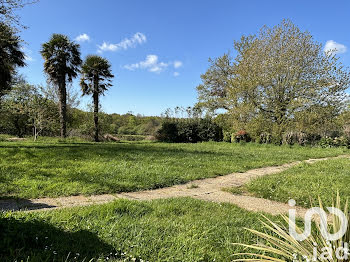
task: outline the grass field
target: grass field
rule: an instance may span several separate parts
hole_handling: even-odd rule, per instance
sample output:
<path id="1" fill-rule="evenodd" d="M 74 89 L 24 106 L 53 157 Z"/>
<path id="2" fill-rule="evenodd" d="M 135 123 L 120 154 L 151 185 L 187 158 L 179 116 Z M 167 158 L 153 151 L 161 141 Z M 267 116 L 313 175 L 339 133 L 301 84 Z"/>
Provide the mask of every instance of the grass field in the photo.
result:
<path id="1" fill-rule="evenodd" d="M 297 160 L 339 155 L 343 153 L 345 149 L 328 149 L 301 147 L 282 147 L 270 145 L 217 143 L 179 144 L 154 143 L 150 142 L 97 143 L 71 142 L 61 143 L 57 140 L 46 140 L 37 142 L 22 141 L 18 142 L 0 142 L 0 198 L 18 197 L 23 198 L 51 197 L 84 194 L 98 194 L 151 189 L 183 183 L 193 180 L 227 174 L 233 172 L 242 172 L 254 168 L 276 165 Z"/>
<path id="2" fill-rule="evenodd" d="M 0 213 L 0 261 L 96 261 L 97 257 L 104 261 L 149 261 L 230 261 L 234 258 L 233 254 L 243 252 L 243 248 L 232 243 L 256 243 L 257 239 L 243 228 L 262 229 L 259 220 L 260 214 L 246 211 L 233 205 L 212 203 L 188 198 L 171 199 L 139 202 L 127 200 L 120 200 L 104 205 L 64 209 L 44 212 L 4 212 Z M 233 172 L 243 172 L 249 169 L 306 159 L 340 155 L 350 151 L 343 149 L 328 149 L 301 147 L 282 147 L 270 145 L 217 143 L 174 144 L 147 142 L 99 143 L 88 143 L 81 141 L 64 141 L 45 139 L 38 142 L 23 141 L 17 142 L 0 142 L 0 197 L 5 198 L 15 197 L 26 198 L 82 194 L 97 194 L 155 188 L 173 185 L 200 178 L 212 177 Z M 278 190 L 288 192 L 287 201 L 291 196 L 299 202 L 306 200 L 306 195 L 316 188 L 325 196 L 334 190 L 326 186 L 330 182 L 338 186 L 350 169 L 349 160 L 338 159 L 321 162 L 311 165 L 304 164 L 277 175 L 264 177 L 249 184 L 249 189 L 257 195 L 283 201 Z M 329 177 L 325 175 L 317 177 L 311 174 L 334 171 L 333 176 Z M 344 185 L 341 192 L 348 192 Z"/>
<path id="3" fill-rule="evenodd" d="M 312 202 L 318 205 L 318 196 L 320 196 L 325 205 L 332 205 L 332 199 L 334 199 L 338 190 L 342 199 L 350 197 L 350 159 L 334 159 L 310 164 L 304 163 L 281 173 L 262 177 L 254 180 L 245 187 L 248 191 L 256 196 L 275 200 L 285 202 L 292 198 L 296 200 L 297 204 L 301 206 L 310 207 Z"/>
<path id="4" fill-rule="evenodd" d="M 182 198 L 145 202 L 140 202 L 125 200 L 120 200 L 105 205 L 59 210 L 47 212 L 0 214 L 0 261 L 28 261 L 65 261 L 69 254 L 69 261 L 88 261 L 92 258 L 107 257 L 116 259 L 121 257 L 121 253 L 125 253 L 124 258 L 129 256 L 149 261 L 231 261 L 234 253 L 241 252 L 243 248 L 232 244 L 237 242 L 252 243 L 257 239 L 243 228 L 246 227 L 260 229 L 259 214 L 246 211 L 232 205 L 211 203 L 187 198 Z"/>

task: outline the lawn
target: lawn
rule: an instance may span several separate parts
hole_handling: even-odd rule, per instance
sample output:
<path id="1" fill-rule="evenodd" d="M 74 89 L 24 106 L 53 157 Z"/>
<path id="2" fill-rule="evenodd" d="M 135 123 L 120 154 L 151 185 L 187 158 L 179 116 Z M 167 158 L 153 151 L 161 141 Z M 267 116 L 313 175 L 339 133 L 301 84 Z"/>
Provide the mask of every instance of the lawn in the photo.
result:
<path id="1" fill-rule="evenodd" d="M 68 261 L 89 261 L 93 258 L 106 257 L 114 259 L 129 256 L 139 258 L 148 261 L 231 261 L 234 253 L 242 252 L 243 248 L 232 244 L 237 242 L 246 243 L 256 242 L 256 238 L 243 228 L 247 227 L 261 230 L 260 214 L 248 212 L 230 204 L 220 204 L 185 198 L 178 199 L 158 200 L 147 202 L 141 202 L 126 200 L 120 200 L 104 205 L 57 210 L 53 211 L 26 213 L 21 212 L 0 214 L 0 261 L 46 261 L 65 261 L 68 255 Z M 127 255 L 121 256 L 121 252 Z"/>
<path id="2" fill-rule="evenodd" d="M 298 205 L 306 207 L 310 207 L 312 202 L 318 205 L 318 196 L 320 196 L 325 205 L 332 205 L 332 201 L 335 197 L 338 190 L 343 200 L 350 197 L 350 160 L 344 158 L 342 159 L 336 159 L 318 162 L 313 164 L 308 164 L 304 163 L 278 174 L 261 177 L 251 182 L 245 186 L 245 189 L 256 196 L 275 200 L 279 201 L 286 202 L 290 199 L 295 199 Z"/>
<path id="3" fill-rule="evenodd" d="M 302 147 L 283 147 L 270 145 L 217 143 L 175 144 L 144 142 L 100 143 L 68 142 L 64 143 L 52 140 L 45 140 L 37 142 L 22 141 L 18 142 L 0 142 L 0 198 L 18 197 L 23 198 L 53 197 L 83 194 L 89 195 L 94 194 L 113 193 L 163 187 L 184 183 L 192 180 L 223 175 L 233 172 L 243 172 L 249 169 L 280 164 L 297 160 L 339 155 L 349 151 L 342 149 L 329 149 Z"/>

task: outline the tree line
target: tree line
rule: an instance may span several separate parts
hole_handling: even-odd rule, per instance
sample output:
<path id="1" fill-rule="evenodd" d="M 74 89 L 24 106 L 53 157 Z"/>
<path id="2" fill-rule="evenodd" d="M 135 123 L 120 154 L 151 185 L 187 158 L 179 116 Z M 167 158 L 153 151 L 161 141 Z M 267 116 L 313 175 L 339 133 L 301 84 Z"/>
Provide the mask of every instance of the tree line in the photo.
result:
<path id="1" fill-rule="evenodd" d="M 321 139 L 321 137 L 350 135 L 348 130 L 350 125 L 349 104 L 349 96 L 346 91 L 350 88 L 350 72 L 340 61 L 335 50 L 324 51 L 322 44 L 318 43 L 309 32 L 301 30 L 289 20 L 284 20 L 279 24 L 273 27 L 264 26 L 256 35 L 242 36 L 240 40 L 234 42 L 235 58 L 229 52 L 220 57 L 209 60 L 211 67 L 201 76 L 202 82 L 197 88 L 199 100 L 197 106 L 215 112 L 220 112 L 218 118 L 227 133 L 237 136 L 244 134 L 244 136 L 255 141 L 272 142 L 279 144 L 290 140 Z"/>
<path id="2" fill-rule="evenodd" d="M 2 100 L 2 105 L 0 111 L 0 133 L 8 134 L 19 137 L 34 136 L 34 139 L 39 136 L 60 136 L 60 118 L 58 108 L 59 99 L 58 90 L 53 86 L 37 86 L 28 84 L 23 80 L 19 80 Z M 100 139 L 104 139 L 102 135 L 106 134 L 129 139 L 135 139 L 150 136 L 155 136 L 162 123 L 162 117 L 152 116 L 144 116 L 130 112 L 126 114 L 107 114 L 99 109 L 99 123 Z M 73 93 L 69 86 L 67 91 L 67 136 L 72 137 L 79 137 L 88 140 L 94 139 L 95 132 L 94 113 L 94 107 L 92 104 L 88 110 L 83 110 L 76 108 L 79 103 L 79 93 Z"/>
<path id="3" fill-rule="evenodd" d="M 199 101 L 187 116 L 172 117 L 138 118 L 130 114 L 126 116 L 130 122 L 122 126 L 118 125 L 115 115 L 101 114 L 99 104 L 100 97 L 112 86 L 113 75 L 110 62 L 101 56 L 88 55 L 84 61 L 81 59 L 80 46 L 63 34 L 53 34 L 49 40 L 42 45 L 40 52 L 44 60 L 44 71 L 50 84 L 46 87 L 37 87 L 27 84 L 16 72 L 17 68 L 25 66 L 25 55 L 22 48 L 22 41 L 18 35 L 19 20 L 12 10 L 32 2 L 24 0 L 0 0 L 0 94 L 0 111 L 2 122 L 0 129 L 6 129 L 5 121 L 18 135 L 27 134 L 29 125 L 36 138 L 40 133 L 53 134 L 59 128 L 62 139 L 67 136 L 67 124 L 74 130 L 84 133 L 93 132 L 94 141 L 99 141 L 100 133 L 105 132 L 125 134 L 157 134 L 161 140 L 195 142 L 207 139 L 233 141 L 255 141 L 263 143 L 290 144 L 296 143 L 303 144 L 312 143 L 319 140 L 344 136 L 350 141 L 350 111 L 348 90 L 350 86 L 350 72 L 340 61 L 335 50 L 324 51 L 321 44 L 317 42 L 309 32 L 301 30 L 288 19 L 273 27 L 264 26 L 258 34 L 243 36 L 234 43 L 235 57 L 229 52 L 220 57 L 209 60 L 210 66 L 206 72 L 201 75 L 202 83 L 197 88 Z M 74 107 L 74 97 L 69 92 L 70 83 L 79 76 L 82 95 L 92 96 L 93 104 L 92 112 L 84 112 Z M 205 117 L 198 117 L 198 111 L 207 113 Z M 136 120 L 143 124 L 129 124 Z"/>
<path id="4" fill-rule="evenodd" d="M 80 74 L 80 84 L 83 95 L 92 95 L 94 106 L 94 141 L 99 142 L 99 125 L 98 121 L 99 105 L 99 98 L 108 88 L 112 86 L 111 81 L 114 76 L 111 71 L 111 65 L 107 59 L 96 55 L 88 55 L 83 62 L 81 58 L 80 45 L 70 40 L 67 36 L 60 34 L 53 34 L 49 41 L 43 44 L 40 52 L 44 60 L 44 71 L 47 76 L 48 81 L 56 87 L 59 95 L 59 106 L 60 134 L 63 139 L 67 136 L 67 85 Z M 0 98 L 6 95 L 13 87 L 16 81 L 15 77 L 17 68 L 26 66 L 24 53 L 21 44 L 22 42 L 16 31 L 9 22 L 3 21 L 0 22 L 0 55 L 1 59 L 0 70 Z M 34 129 L 37 130 L 37 121 L 42 123 L 46 117 L 39 112 L 40 107 L 46 107 L 47 105 L 43 99 L 37 99 L 33 102 L 38 96 L 33 90 L 27 90 L 31 95 L 29 100 L 33 100 L 31 104 L 28 112 L 32 110 L 39 110 L 34 113 L 27 113 L 31 115 L 37 114 L 37 117 L 32 117 Z M 18 7 L 18 1 L 12 1 L 2 0 L 0 4 L 0 13 L 11 22 L 13 17 L 12 10 Z M 22 85 L 22 87 L 30 87 L 30 85 Z M 17 104 L 21 104 L 20 97 Z M 38 106 L 33 105 L 38 102 Z M 37 133 L 35 130 L 35 138 Z"/>

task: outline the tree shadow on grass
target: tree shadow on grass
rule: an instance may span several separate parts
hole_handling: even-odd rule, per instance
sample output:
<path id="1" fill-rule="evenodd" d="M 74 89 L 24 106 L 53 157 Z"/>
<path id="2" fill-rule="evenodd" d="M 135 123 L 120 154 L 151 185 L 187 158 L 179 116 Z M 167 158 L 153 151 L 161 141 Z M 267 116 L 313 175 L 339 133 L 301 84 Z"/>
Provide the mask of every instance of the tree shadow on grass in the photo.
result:
<path id="1" fill-rule="evenodd" d="M 81 230 L 73 232 L 67 232 L 41 220 L 33 218 L 29 221 L 22 218 L 5 217 L 0 215 L 0 261 L 85 261 L 89 261 L 93 258 L 106 257 L 115 257 L 116 253 L 114 248 L 101 240 L 94 234 L 85 230 Z"/>
<path id="2" fill-rule="evenodd" d="M 58 153 L 62 153 L 61 150 L 72 149 L 72 151 L 65 151 L 64 153 L 68 155 L 71 153 L 78 154 L 77 156 L 87 157 L 96 156 L 107 156 L 114 157 L 118 154 L 123 153 L 160 153 L 163 155 L 169 155 L 178 154 L 191 155 L 195 154 L 212 156 L 210 155 L 232 156 L 232 152 L 213 152 L 209 150 L 205 149 L 198 150 L 194 149 L 188 149 L 175 147 L 175 142 L 174 147 L 168 146 L 169 147 L 161 146 L 166 144 L 159 143 L 158 145 L 152 143 L 151 146 L 147 143 L 119 143 L 113 144 L 109 143 L 91 144 L 82 143 L 84 144 L 73 143 L 71 144 L 66 144 L 62 145 L 56 144 L 49 144 L 27 145 L 1 145 L 0 143 L 0 148 L 12 149 L 16 151 L 11 151 L 11 154 L 19 152 L 18 149 L 33 149 L 50 150 L 50 154 L 52 149 Z M 86 156 L 86 152 L 90 153 Z M 82 150 L 84 152 L 78 152 Z"/>
<path id="3" fill-rule="evenodd" d="M 34 202 L 29 199 L 25 199 L 16 197 L 8 196 L 0 196 L 0 212 L 3 211 L 10 211 L 29 210 L 46 209 L 50 208 L 54 208 L 57 206 L 53 205 L 49 205 L 45 203 L 41 203 L 37 201 L 35 202 Z"/>

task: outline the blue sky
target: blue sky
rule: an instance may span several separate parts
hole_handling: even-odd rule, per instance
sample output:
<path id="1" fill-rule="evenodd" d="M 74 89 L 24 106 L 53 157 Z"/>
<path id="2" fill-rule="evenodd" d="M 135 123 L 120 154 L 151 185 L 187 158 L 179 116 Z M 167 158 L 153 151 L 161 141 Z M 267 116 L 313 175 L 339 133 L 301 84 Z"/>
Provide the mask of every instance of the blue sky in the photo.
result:
<path id="1" fill-rule="evenodd" d="M 43 72 L 43 61 L 39 52 L 41 45 L 49 39 L 52 33 L 60 33 L 68 35 L 72 39 L 79 37 L 83 59 L 88 54 L 100 54 L 110 60 L 115 78 L 111 88 L 101 102 L 104 111 L 110 113 L 125 113 L 129 111 L 146 115 L 159 115 L 167 108 L 178 106 L 193 106 L 197 99 L 196 87 L 200 82 L 200 74 L 205 72 L 208 67 L 208 58 L 220 56 L 225 52 L 232 49 L 233 41 L 239 39 L 241 35 L 255 33 L 264 25 L 272 26 L 279 23 L 284 18 L 289 18 L 302 29 L 310 31 L 316 40 L 325 45 L 327 41 L 330 46 L 336 45 L 343 52 L 339 54 L 341 60 L 346 66 L 350 66 L 350 1 L 280 1 L 193 0 L 123 0 L 41 0 L 36 4 L 27 6 L 19 12 L 22 23 L 29 27 L 20 34 L 27 44 L 25 48 L 28 56 L 28 66 L 20 70 L 31 84 L 46 84 Z M 91 100 L 83 98 L 82 109 Z M 74 81 L 73 87 L 79 91 L 78 81 Z"/>

